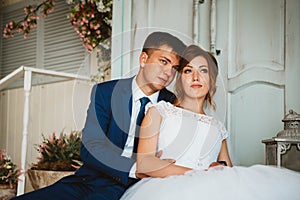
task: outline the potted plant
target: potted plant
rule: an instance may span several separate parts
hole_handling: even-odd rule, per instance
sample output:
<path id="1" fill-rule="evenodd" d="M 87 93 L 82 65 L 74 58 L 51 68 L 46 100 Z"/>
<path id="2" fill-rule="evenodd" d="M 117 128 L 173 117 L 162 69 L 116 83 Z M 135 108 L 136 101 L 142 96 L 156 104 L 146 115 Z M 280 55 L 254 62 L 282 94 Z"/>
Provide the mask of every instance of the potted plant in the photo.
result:
<path id="1" fill-rule="evenodd" d="M 21 173 L 20 169 L 17 165 L 12 162 L 10 157 L 7 155 L 5 150 L 3 149 L 0 154 L 0 199 L 3 200 L 9 199 L 15 196 L 16 194 L 16 190 L 17 186 L 18 178 Z"/>
<path id="2" fill-rule="evenodd" d="M 37 163 L 33 164 L 27 172 L 33 188 L 38 189 L 49 185 L 55 182 L 64 176 L 72 174 L 80 167 L 81 163 L 80 153 L 81 139 L 81 131 L 71 131 L 71 133 L 67 134 L 62 131 L 58 137 L 54 133 L 47 138 L 43 135 L 42 143 L 35 146 L 35 149 L 39 152 L 40 156 Z"/>

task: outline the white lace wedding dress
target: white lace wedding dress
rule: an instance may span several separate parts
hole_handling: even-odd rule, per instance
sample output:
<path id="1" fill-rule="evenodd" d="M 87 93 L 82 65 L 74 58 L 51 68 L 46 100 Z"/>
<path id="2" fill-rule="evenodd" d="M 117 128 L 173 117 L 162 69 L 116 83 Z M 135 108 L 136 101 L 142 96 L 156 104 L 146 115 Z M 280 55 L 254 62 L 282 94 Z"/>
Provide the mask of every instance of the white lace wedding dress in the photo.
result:
<path id="1" fill-rule="evenodd" d="M 221 147 L 222 140 L 228 137 L 228 133 L 222 123 L 212 117 L 195 113 L 174 106 L 171 104 L 162 101 L 155 105 L 163 118 L 162 126 L 161 126 L 158 145 L 158 150 L 163 150 L 163 154 L 162 158 L 171 158 L 175 159 L 177 165 L 189 167 L 195 169 L 180 176 L 172 176 L 165 178 L 146 178 L 141 180 L 126 191 L 120 200 L 165 200 L 169 199 L 176 200 L 210 199 L 215 200 L 226 200 L 230 199 L 237 200 L 271 200 L 300 199 L 300 173 L 285 169 L 281 169 L 270 166 L 256 165 L 249 167 L 244 167 L 238 166 L 232 167 L 220 167 L 208 168 L 209 164 L 216 161 Z"/>

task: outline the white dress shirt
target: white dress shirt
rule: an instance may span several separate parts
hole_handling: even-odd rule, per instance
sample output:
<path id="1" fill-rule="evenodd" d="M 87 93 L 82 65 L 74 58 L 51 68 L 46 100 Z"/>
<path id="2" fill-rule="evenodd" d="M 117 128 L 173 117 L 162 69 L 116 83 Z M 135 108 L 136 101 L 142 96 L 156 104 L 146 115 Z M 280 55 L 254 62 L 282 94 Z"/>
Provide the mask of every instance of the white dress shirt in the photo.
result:
<path id="1" fill-rule="evenodd" d="M 147 97 L 151 100 L 150 101 L 146 106 L 145 111 L 146 113 L 148 109 L 152 104 L 157 103 L 158 95 L 159 95 L 159 91 L 149 96 L 145 95 L 141 89 L 138 86 L 136 82 L 136 77 L 135 77 L 132 82 L 132 113 L 130 123 L 130 127 L 127 140 L 123 151 L 122 156 L 128 157 L 130 158 L 131 157 L 133 152 L 134 140 L 136 125 L 136 121 L 140 108 L 141 104 L 139 99 L 143 97 Z M 136 170 L 136 164 L 134 164 L 131 169 L 130 172 L 129 177 L 134 178 L 136 178 L 135 174 Z"/>

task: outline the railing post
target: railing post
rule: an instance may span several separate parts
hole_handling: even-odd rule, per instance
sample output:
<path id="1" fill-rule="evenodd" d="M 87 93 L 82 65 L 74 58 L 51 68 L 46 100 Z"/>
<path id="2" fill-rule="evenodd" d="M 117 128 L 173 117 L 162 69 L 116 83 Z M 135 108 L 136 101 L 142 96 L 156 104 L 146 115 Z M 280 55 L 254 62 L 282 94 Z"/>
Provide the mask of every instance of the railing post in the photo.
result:
<path id="1" fill-rule="evenodd" d="M 23 194 L 25 190 L 25 175 L 26 167 L 27 147 L 28 125 L 29 125 L 30 103 L 30 95 L 32 84 L 31 86 L 32 77 L 32 73 L 51 76 L 64 78 L 81 80 L 90 81 L 90 78 L 85 76 L 81 76 L 77 74 L 72 74 L 63 72 L 59 72 L 48 70 L 36 68 L 21 66 L 0 80 L 0 92 L 4 88 L 9 84 L 13 82 L 23 75 L 24 70 L 24 99 L 23 122 L 22 139 L 21 154 L 21 166 L 20 166 L 22 173 L 19 177 L 17 192 L 17 196 Z"/>
<path id="2" fill-rule="evenodd" d="M 25 187 L 25 178 L 26 164 L 27 144 L 28 126 L 29 122 L 30 102 L 31 83 L 32 73 L 30 70 L 25 70 L 24 75 L 24 103 L 23 122 L 23 130 L 22 137 L 21 156 L 21 168 L 22 172 L 23 172 L 19 178 L 18 184 L 17 195 L 20 195 L 24 193 Z"/>

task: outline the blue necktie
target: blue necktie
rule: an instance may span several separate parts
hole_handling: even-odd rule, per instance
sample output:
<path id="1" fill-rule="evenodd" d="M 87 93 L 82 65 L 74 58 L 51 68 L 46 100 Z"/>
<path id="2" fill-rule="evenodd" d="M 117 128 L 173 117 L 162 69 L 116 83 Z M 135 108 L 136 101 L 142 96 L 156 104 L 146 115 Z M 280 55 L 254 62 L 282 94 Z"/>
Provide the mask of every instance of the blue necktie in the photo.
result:
<path id="1" fill-rule="evenodd" d="M 133 151 L 133 158 L 137 157 L 136 156 L 135 153 L 136 155 L 137 149 L 139 136 L 140 128 L 141 124 L 145 114 L 145 108 L 147 103 L 150 102 L 149 98 L 145 97 L 141 97 L 143 98 L 140 98 L 141 105 L 140 108 L 137 118 L 136 122 L 136 126 L 134 142 Z"/>

